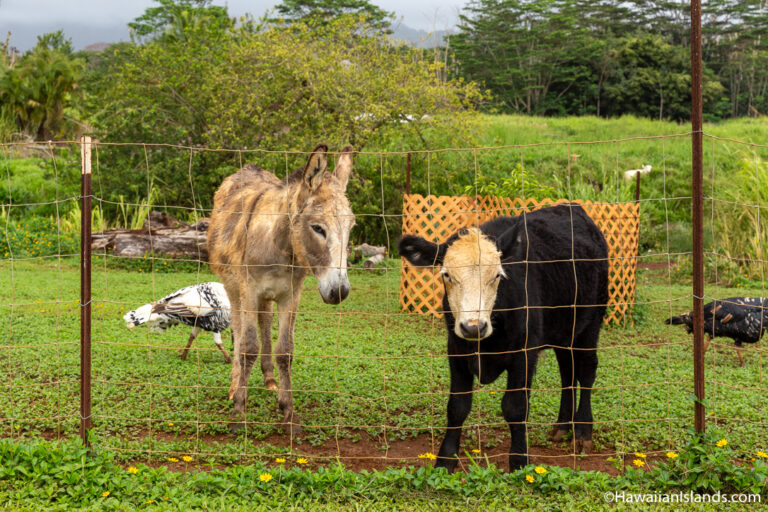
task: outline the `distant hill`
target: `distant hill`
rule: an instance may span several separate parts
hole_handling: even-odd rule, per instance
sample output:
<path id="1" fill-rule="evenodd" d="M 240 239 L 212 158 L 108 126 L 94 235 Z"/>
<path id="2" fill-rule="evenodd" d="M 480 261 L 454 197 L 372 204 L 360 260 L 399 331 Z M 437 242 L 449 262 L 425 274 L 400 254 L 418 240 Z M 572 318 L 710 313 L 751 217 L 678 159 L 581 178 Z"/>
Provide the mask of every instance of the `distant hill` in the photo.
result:
<path id="1" fill-rule="evenodd" d="M 429 32 L 425 30 L 412 28 L 402 23 L 398 23 L 394 28 L 394 32 L 391 37 L 395 39 L 405 41 L 411 43 L 414 47 L 421 48 L 434 48 L 432 47 L 443 45 L 445 37 L 455 32 L 452 30 L 437 30 L 433 32 Z"/>

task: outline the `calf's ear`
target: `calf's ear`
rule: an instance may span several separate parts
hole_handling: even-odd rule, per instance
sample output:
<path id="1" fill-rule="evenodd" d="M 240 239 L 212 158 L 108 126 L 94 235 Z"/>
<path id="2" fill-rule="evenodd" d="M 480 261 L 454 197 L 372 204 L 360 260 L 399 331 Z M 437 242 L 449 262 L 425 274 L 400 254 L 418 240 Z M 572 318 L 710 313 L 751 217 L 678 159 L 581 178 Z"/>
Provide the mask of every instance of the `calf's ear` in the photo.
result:
<path id="1" fill-rule="evenodd" d="M 446 249 L 445 245 L 436 244 L 428 241 L 419 236 L 409 235 L 404 235 L 401 239 L 398 245 L 398 250 L 401 256 L 405 258 L 413 265 L 418 266 L 433 266 L 442 264 Z"/>
<path id="2" fill-rule="evenodd" d="M 526 243 L 526 235 L 524 227 L 520 226 L 515 226 L 510 228 L 496 238 L 494 242 L 497 248 L 502 254 L 503 256 L 509 254 L 514 248 Z"/>

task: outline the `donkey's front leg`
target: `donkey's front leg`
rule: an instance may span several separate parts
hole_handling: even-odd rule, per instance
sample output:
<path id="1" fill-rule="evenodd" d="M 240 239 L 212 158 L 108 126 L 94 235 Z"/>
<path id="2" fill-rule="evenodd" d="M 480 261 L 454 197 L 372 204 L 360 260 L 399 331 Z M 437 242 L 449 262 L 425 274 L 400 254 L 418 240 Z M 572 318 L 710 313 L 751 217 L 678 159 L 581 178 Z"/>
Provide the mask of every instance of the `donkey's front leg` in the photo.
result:
<path id="1" fill-rule="evenodd" d="M 297 291 L 296 296 L 289 296 L 277 301 L 279 330 L 278 339 L 275 349 L 279 380 L 278 387 L 278 404 L 283 417 L 283 423 L 290 428 L 291 435 L 298 434 L 301 430 L 298 419 L 293 412 L 293 405 L 291 379 L 291 369 L 294 346 L 293 340 L 297 306 L 300 292 Z M 296 290 L 301 290 L 300 285 Z"/>
<path id="2" fill-rule="evenodd" d="M 230 424 L 230 430 L 234 432 L 242 428 L 245 417 L 248 391 L 247 387 L 250 374 L 254 363 L 259 355 L 259 347 L 258 342 L 256 300 L 248 300 L 247 291 L 243 291 L 237 301 L 232 303 L 233 310 L 232 326 L 235 337 L 235 343 L 231 376 L 230 398 L 234 403 L 233 417 L 235 423 Z"/>

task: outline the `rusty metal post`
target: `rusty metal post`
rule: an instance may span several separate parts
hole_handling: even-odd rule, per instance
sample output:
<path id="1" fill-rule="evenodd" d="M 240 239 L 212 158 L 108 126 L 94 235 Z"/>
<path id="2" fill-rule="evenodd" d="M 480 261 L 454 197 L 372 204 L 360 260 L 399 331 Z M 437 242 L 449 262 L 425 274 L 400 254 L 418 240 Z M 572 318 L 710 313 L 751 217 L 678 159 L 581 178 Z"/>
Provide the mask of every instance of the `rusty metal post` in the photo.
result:
<path id="1" fill-rule="evenodd" d="M 92 425 L 91 416 L 91 178 L 91 152 L 92 146 L 91 137 L 83 136 L 80 142 L 81 158 L 81 258 L 80 273 L 81 277 L 80 298 L 80 318 L 81 322 L 80 337 L 80 436 L 86 445 L 88 432 Z"/>
<path id="2" fill-rule="evenodd" d="M 693 311 L 694 345 L 693 351 L 694 365 L 694 391 L 696 398 L 694 409 L 696 432 L 705 431 L 705 411 L 703 401 L 705 397 L 703 330 L 703 297 L 704 293 L 703 252 L 703 167 L 702 96 L 702 59 L 701 36 L 701 0 L 691 0 L 691 93 L 692 151 L 692 203 L 693 279 Z"/>
<path id="3" fill-rule="evenodd" d="M 637 171 L 636 175 L 636 179 L 635 198 L 635 202 L 639 204 L 640 196 L 640 191 L 641 173 Z"/>
<path id="4" fill-rule="evenodd" d="M 406 178 L 405 193 L 410 195 L 411 191 L 411 158 L 412 154 L 407 152 L 406 173 Z"/>

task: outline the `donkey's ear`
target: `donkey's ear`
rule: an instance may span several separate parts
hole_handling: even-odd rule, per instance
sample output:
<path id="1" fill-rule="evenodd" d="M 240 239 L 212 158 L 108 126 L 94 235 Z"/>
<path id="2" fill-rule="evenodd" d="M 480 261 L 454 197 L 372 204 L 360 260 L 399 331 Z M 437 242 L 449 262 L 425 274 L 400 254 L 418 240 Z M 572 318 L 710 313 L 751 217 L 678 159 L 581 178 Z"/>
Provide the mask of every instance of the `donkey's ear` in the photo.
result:
<path id="1" fill-rule="evenodd" d="M 353 150 L 352 146 L 346 146 L 341 151 L 335 168 L 333 172 L 343 189 L 346 189 L 353 166 Z"/>
<path id="2" fill-rule="evenodd" d="M 304 170 L 303 179 L 304 183 L 310 191 L 316 190 L 322 182 L 323 176 L 327 169 L 327 157 L 326 155 L 328 148 L 325 144 L 319 144 L 313 151 Z"/>
<path id="3" fill-rule="evenodd" d="M 410 235 L 404 235 L 398 245 L 398 250 L 401 256 L 405 258 L 413 265 L 418 266 L 433 266 L 442 264 L 446 250 L 446 246 L 430 242 L 418 236 Z"/>

